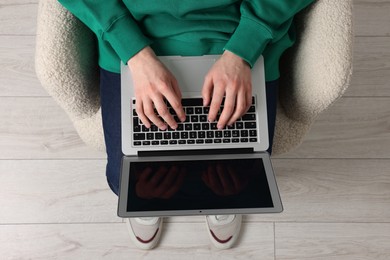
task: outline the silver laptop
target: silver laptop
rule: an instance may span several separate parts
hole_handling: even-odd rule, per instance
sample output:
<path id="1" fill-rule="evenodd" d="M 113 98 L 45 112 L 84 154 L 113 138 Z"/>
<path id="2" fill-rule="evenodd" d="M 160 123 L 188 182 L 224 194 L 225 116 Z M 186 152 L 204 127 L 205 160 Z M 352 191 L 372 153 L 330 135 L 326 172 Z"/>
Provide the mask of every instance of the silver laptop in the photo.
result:
<path id="1" fill-rule="evenodd" d="M 248 112 L 233 125 L 219 131 L 215 122 L 207 122 L 208 108 L 202 106 L 201 92 L 205 76 L 220 55 L 206 55 L 193 57 L 171 56 L 158 57 L 173 74 L 177 80 L 182 93 L 182 103 L 186 116 L 186 121 L 182 123 L 178 121 L 178 128 L 161 131 L 155 126 L 147 129 L 139 119 L 136 112 L 134 89 L 130 70 L 122 63 L 121 68 L 122 148 L 124 155 L 121 174 L 118 213 L 120 217 L 164 216 L 183 215 L 273 213 L 282 211 L 282 206 L 269 155 L 266 151 L 269 147 L 266 102 L 264 68 L 263 57 L 259 58 L 252 70 L 252 104 Z"/>

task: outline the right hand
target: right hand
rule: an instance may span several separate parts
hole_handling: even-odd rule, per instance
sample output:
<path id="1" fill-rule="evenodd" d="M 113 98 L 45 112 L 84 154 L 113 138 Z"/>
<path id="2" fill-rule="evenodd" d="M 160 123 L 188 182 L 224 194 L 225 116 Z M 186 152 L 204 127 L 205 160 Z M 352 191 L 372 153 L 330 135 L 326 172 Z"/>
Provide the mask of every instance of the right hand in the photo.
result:
<path id="1" fill-rule="evenodd" d="M 173 75 L 158 59 L 151 48 L 148 46 L 143 49 L 134 56 L 128 61 L 128 65 L 132 74 L 136 101 L 136 111 L 141 121 L 147 128 L 151 128 L 151 122 L 156 125 L 160 130 L 167 130 L 167 123 L 172 129 L 176 129 L 178 125 L 169 111 L 164 101 L 164 97 L 169 102 L 181 122 L 184 122 L 186 117 L 181 102 L 181 93 L 177 81 Z M 158 115 L 154 112 L 156 108 Z"/>

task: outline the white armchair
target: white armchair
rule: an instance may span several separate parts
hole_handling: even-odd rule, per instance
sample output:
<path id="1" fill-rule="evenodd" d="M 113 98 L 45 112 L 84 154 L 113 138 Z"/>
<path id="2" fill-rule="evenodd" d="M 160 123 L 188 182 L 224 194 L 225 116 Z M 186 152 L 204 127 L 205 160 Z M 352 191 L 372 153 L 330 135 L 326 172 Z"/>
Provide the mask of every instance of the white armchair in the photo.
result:
<path id="1" fill-rule="evenodd" d="M 352 48 L 353 44 L 352 17 L 352 0 L 318 0 L 296 16 L 296 22 L 298 29 L 298 40 L 294 47 L 288 50 L 281 61 L 281 77 L 275 135 L 273 149 L 273 154 L 280 154 L 289 151 L 299 145 L 317 116 L 342 95 L 349 85 L 352 71 Z M 36 50 L 36 73 L 42 85 L 48 92 L 68 114 L 81 138 L 88 144 L 101 150 L 105 149 L 101 119 L 99 91 L 99 73 L 97 59 L 96 39 L 92 32 L 55 0 L 40 0 L 39 5 Z"/>

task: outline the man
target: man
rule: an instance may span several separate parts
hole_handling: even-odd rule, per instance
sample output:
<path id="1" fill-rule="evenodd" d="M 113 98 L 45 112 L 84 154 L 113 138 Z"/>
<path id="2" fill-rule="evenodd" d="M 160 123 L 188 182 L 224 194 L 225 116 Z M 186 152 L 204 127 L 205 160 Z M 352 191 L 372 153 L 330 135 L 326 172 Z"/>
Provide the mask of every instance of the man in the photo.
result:
<path id="1" fill-rule="evenodd" d="M 59 0 L 65 7 L 82 21 L 96 34 L 99 45 L 99 64 L 101 68 L 101 99 L 103 123 L 108 159 L 106 172 L 109 186 L 118 195 L 121 157 L 120 82 L 120 60 L 128 64 L 134 81 L 137 114 L 145 126 L 150 128 L 152 124 L 163 130 L 169 127 L 175 129 L 178 125 L 164 103 L 164 98 L 168 101 L 181 121 L 185 121 L 185 112 L 181 105 L 181 91 L 173 74 L 160 62 L 157 55 L 174 55 L 193 56 L 211 54 L 221 54 L 220 58 L 209 71 L 205 79 L 202 92 L 204 106 L 210 106 L 208 120 L 213 121 L 217 119 L 217 114 L 224 97 L 224 108 L 218 118 L 217 126 L 220 130 L 232 124 L 247 111 L 251 103 L 252 88 L 251 83 L 251 69 L 260 55 L 264 56 L 265 65 L 267 101 L 270 147 L 272 147 L 276 110 L 277 90 L 279 74 L 279 59 L 283 52 L 294 43 L 294 29 L 292 25 L 294 15 L 315 0 L 292 1 L 288 0 L 202 0 L 196 1 L 182 0 Z M 211 241 L 217 248 L 230 248 L 237 239 L 241 223 L 241 216 L 206 216 Z M 126 219 L 132 239 L 139 248 L 150 249 L 156 246 L 161 233 L 162 218 L 136 218 Z"/>

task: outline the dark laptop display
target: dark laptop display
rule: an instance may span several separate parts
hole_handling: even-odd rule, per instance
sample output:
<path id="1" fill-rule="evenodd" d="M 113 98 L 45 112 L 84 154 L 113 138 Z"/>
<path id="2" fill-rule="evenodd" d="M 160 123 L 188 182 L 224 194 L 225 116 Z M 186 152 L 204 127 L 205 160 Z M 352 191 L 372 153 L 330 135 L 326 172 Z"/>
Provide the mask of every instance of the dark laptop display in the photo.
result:
<path id="1" fill-rule="evenodd" d="M 167 211 L 221 209 L 233 208 L 237 209 L 262 208 L 273 208 L 273 204 L 262 159 L 258 158 L 254 159 L 216 160 L 181 161 L 139 162 L 130 163 L 129 193 L 128 191 L 127 211 L 156 211 L 163 210 Z"/>

